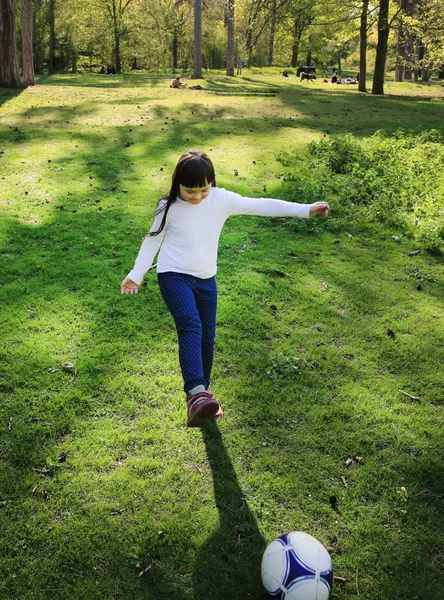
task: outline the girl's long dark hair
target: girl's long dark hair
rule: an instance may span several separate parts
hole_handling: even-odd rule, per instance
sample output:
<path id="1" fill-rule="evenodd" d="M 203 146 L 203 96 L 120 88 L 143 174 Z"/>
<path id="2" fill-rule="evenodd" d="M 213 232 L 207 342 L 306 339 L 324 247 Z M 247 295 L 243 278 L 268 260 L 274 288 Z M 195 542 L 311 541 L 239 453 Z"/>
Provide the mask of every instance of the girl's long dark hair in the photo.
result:
<path id="1" fill-rule="evenodd" d="M 158 230 L 148 234 L 151 236 L 158 235 L 164 228 L 168 211 L 172 203 L 174 203 L 179 195 L 179 185 L 190 188 L 203 187 L 207 185 L 216 186 L 215 172 L 214 167 L 209 157 L 203 151 L 187 151 L 179 159 L 172 177 L 172 184 L 169 193 L 164 196 L 161 200 L 167 200 L 166 204 L 157 210 L 156 215 L 164 211 L 162 220 Z"/>

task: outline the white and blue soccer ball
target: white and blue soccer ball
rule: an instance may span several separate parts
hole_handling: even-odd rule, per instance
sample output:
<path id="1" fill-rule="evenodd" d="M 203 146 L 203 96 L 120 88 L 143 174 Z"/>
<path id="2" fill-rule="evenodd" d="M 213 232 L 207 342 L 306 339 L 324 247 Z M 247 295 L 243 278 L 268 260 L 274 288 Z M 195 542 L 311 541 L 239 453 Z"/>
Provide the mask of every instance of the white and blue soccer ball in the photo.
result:
<path id="1" fill-rule="evenodd" d="M 270 543 L 265 550 L 262 561 L 262 579 L 264 586 L 271 597 L 277 600 L 326 600 L 330 599 L 333 582 L 333 568 L 331 558 L 328 552 L 320 542 L 310 535 L 302 532 L 292 532 L 281 536 Z"/>

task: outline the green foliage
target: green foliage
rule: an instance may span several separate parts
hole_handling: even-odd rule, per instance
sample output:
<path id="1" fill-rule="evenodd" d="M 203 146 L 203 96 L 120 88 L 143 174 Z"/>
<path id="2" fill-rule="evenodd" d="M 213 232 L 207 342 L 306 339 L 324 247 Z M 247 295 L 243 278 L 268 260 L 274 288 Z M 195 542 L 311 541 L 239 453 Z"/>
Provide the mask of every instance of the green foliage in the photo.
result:
<path id="1" fill-rule="evenodd" d="M 308 198 L 329 199 L 338 202 L 345 213 L 354 219 L 356 207 L 367 207 L 366 218 L 374 218 L 400 227 L 430 248 L 440 247 L 444 239 L 444 179 L 438 176 L 444 163 L 444 135 L 436 130 L 429 130 L 417 135 L 400 130 L 390 136 L 378 131 L 368 139 L 360 140 L 350 133 L 309 143 L 307 153 L 297 158 L 283 159 L 290 168 L 290 179 L 298 184 L 298 189 L 308 194 Z"/>

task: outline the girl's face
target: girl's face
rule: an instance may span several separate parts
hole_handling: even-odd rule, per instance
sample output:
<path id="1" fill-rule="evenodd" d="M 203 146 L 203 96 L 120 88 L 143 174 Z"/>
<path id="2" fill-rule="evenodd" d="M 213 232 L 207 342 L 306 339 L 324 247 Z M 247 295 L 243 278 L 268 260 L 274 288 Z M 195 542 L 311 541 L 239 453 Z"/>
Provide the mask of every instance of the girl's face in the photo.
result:
<path id="1" fill-rule="evenodd" d="M 179 184 L 179 195 L 181 199 L 192 204 L 198 204 L 208 196 L 211 190 L 211 185 L 207 183 L 204 187 L 199 187 L 193 188 L 189 187 Z"/>

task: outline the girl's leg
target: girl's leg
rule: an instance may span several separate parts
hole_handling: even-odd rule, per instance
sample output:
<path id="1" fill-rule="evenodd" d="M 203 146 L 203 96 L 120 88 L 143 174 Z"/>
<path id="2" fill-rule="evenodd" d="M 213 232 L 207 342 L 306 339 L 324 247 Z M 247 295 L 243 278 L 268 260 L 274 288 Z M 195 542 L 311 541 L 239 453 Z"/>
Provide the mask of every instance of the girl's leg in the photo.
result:
<path id="1" fill-rule="evenodd" d="M 214 347 L 216 328 L 217 298 L 217 287 L 215 277 L 210 279 L 196 280 L 195 297 L 197 309 L 198 310 L 202 326 L 202 361 L 205 384 L 205 388 L 209 389 L 214 353 Z"/>
<path id="2" fill-rule="evenodd" d="M 164 300 L 174 319 L 178 335 L 179 349 L 179 360 L 184 381 L 184 390 L 187 392 L 199 385 L 207 386 L 203 368 L 202 353 L 202 325 L 193 290 L 195 278 L 184 274 L 170 272 L 158 274 L 159 287 Z"/>

